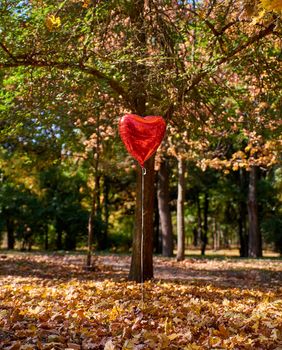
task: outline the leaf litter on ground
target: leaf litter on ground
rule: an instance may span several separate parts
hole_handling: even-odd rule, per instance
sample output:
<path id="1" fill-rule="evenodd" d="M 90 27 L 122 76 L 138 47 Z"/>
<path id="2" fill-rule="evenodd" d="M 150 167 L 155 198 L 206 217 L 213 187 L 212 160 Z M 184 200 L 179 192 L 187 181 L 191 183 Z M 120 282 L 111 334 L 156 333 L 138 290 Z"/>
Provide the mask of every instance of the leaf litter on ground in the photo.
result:
<path id="1" fill-rule="evenodd" d="M 84 257 L 80 255 L 8 254 L 0 256 L 0 348 L 7 350 L 59 350 L 63 349 L 84 350 L 99 349 L 103 350 L 174 349 L 192 350 L 219 349 L 282 350 L 282 267 L 281 260 L 213 259 L 187 259 L 181 262 L 166 258 L 155 258 L 155 280 L 146 282 L 143 286 L 126 280 L 129 264 L 129 257 L 114 255 L 96 257 L 96 271 L 86 271 L 83 267 Z M 142 303 L 142 288 L 144 293 L 144 303 Z"/>

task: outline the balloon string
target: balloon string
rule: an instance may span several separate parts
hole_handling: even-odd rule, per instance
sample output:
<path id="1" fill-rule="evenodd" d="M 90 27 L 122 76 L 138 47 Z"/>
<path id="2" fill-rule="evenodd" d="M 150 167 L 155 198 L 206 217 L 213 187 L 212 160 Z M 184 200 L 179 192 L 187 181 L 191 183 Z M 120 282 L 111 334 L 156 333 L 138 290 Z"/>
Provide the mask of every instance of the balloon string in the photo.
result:
<path id="1" fill-rule="evenodd" d="M 142 310 L 144 307 L 144 178 L 146 174 L 146 168 L 143 167 L 141 168 L 142 172 L 142 186 L 141 190 L 142 194 L 141 205 L 141 255 L 141 259 L 140 263 L 141 271 L 141 283 L 142 303 Z"/>

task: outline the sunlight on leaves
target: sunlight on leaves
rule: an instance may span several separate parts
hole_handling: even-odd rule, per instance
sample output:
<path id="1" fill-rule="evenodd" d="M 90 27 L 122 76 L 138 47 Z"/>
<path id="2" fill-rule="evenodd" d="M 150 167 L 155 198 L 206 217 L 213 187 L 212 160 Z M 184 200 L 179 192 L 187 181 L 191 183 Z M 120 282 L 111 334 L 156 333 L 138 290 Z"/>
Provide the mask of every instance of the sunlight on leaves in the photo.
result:
<path id="1" fill-rule="evenodd" d="M 55 31 L 61 27 L 61 21 L 60 17 L 58 17 L 54 15 L 48 15 L 45 20 L 45 24 L 47 28 L 50 32 Z"/>
<path id="2" fill-rule="evenodd" d="M 140 285 L 126 280 L 115 275 L 112 268 L 115 264 L 114 258 L 110 256 L 96 258 L 100 273 L 83 271 L 83 258 L 78 256 L 69 258 L 38 255 L 12 255 L 0 260 L 0 337 L 4 334 L 3 349 L 38 349 L 43 350 L 60 349 L 85 350 L 102 349 L 106 350 L 169 349 L 203 350 L 214 349 L 274 349 L 279 346 L 281 338 L 282 310 L 281 292 L 278 281 L 281 271 L 280 261 L 257 260 L 255 269 L 252 260 L 221 261 L 211 260 L 185 261 L 180 263 L 167 259 L 156 259 L 166 273 L 166 278 L 144 283 L 145 306 L 140 310 Z M 175 269 L 182 268 L 191 273 L 191 266 L 199 278 L 188 282 L 178 277 Z M 216 271 L 221 275 L 227 274 L 225 282 L 215 282 L 211 275 L 212 271 Z M 199 280 L 204 274 L 211 277 L 210 282 Z M 267 275 L 272 277 L 265 286 L 262 282 Z M 118 257 L 119 261 L 129 257 Z M 50 274 L 46 276 L 46 265 Z"/>

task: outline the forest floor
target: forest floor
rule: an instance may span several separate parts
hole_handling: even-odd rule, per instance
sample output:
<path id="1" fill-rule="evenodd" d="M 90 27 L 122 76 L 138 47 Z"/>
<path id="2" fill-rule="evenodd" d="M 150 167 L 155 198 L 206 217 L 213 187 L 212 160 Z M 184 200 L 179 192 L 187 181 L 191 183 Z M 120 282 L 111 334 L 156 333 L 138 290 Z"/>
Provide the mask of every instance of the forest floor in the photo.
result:
<path id="1" fill-rule="evenodd" d="M 126 280 L 131 259 L 127 256 L 111 255 L 100 255 L 95 258 L 96 270 L 87 272 L 83 267 L 85 256 L 75 254 L 2 253 L 0 255 L 0 349 L 19 350 L 49 350 L 72 349 L 76 350 L 99 349 L 104 350 L 173 349 L 194 350 L 219 349 L 282 350 L 282 260 L 268 258 L 259 260 L 212 257 L 206 258 L 189 257 L 182 262 L 177 262 L 173 259 L 154 257 L 155 279 L 142 286 Z"/>

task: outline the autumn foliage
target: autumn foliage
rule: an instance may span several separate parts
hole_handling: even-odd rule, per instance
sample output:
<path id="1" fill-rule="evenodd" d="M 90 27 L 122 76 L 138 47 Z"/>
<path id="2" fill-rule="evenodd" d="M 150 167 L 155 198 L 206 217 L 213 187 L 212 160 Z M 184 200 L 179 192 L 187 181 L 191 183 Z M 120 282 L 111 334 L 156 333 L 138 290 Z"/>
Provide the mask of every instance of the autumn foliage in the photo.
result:
<path id="1" fill-rule="evenodd" d="M 91 349 L 117 350 L 142 349 L 178 349 L 193 350 L 216 349 L 281 349 L 282 334 L 281 261 L 262 260 L 258 261 L 223 259 L 225 260 L 189 259 L 181 263 L 165 258 L 156 258 L 156 280 L 146 282 L 144 286 L 124 280 L 130 263 L 128 257 L 110 256 L 96 257 L 97 271 L 83 271 L 82 256 L 76 255 L 26 255 L 15 254 L 0 256 L 0 303 L 0 347 L 7 350 L 60 349 L 86 350 Z"/>

